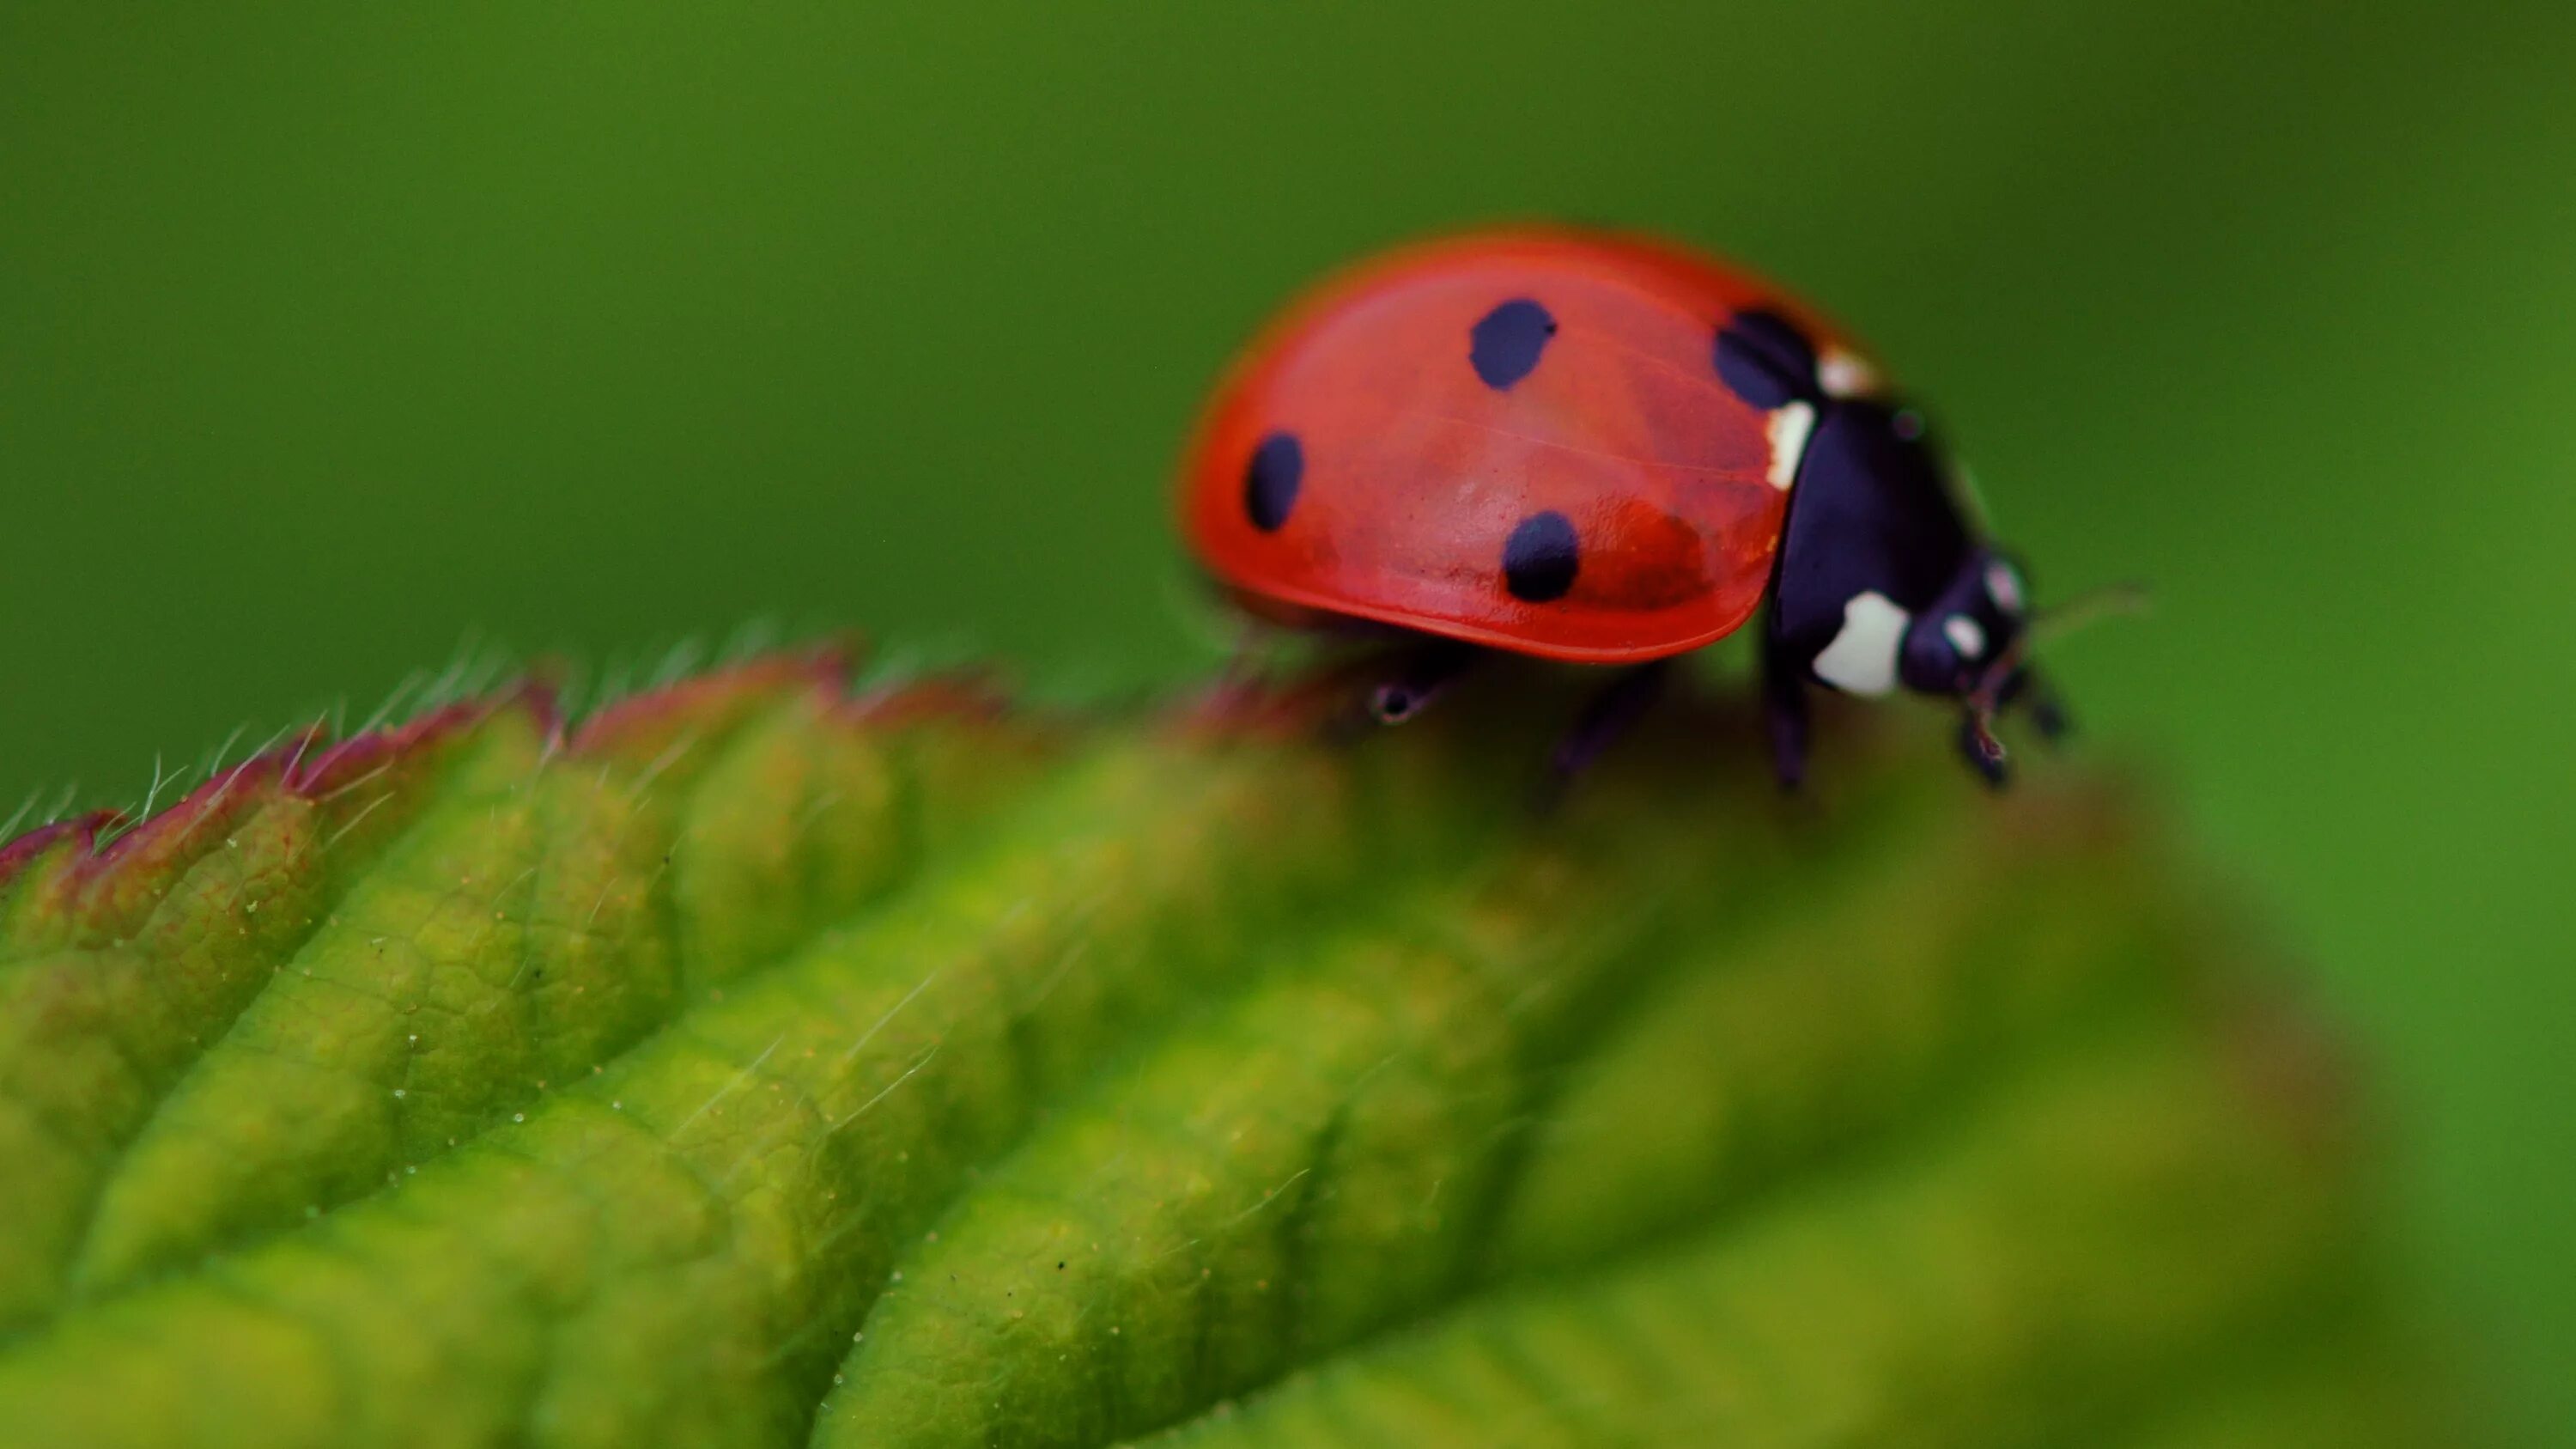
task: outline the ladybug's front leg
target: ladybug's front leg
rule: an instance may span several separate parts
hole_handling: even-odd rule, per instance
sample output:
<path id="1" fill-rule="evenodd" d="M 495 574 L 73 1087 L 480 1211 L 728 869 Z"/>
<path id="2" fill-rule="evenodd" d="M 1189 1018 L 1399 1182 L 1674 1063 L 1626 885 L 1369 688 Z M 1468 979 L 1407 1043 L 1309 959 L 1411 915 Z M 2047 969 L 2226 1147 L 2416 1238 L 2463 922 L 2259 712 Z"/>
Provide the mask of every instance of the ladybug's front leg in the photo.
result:
<path id="1" fill-rule="evenodd" d="M 1988 722 L 1973 710 L 1962 713 L 1956 734 L 1956 747 L 1960 757 L 1978 777 L 1991 787 L 2000 789 L 2010 782 L 2010 767 L 2003 748 L 1993 735 Z"/>
<path id="2" fill-rule="evenodd" d="M 1803 782 L 1809 739 L 1806 663 L 1770 629 L 1766 628 L 1761 654 L 1763 709 L 1772 752 L 1775 776 L 1784 790 L 1796 790 Z"/>
<path id="3" fill-rule="evenodd" d="M 1999 706 L 2009 709 L 2017 704 L 2024 709 L 2034 729 L 2046 743 L 2055 745 L 2072 730 L 2072 722 L 2062 700 L 2034 669 L 2025 667 L 2016 671 L 1999 696 Z"/>

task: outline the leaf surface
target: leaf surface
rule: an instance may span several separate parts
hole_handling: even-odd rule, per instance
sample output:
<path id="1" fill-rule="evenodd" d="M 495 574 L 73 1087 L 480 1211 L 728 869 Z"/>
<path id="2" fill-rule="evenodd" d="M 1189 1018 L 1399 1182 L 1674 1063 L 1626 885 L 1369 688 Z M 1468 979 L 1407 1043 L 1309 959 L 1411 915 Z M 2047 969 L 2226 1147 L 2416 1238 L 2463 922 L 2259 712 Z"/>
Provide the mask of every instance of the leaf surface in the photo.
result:
<path id="1" fill-rule="evenodd" d="M 851 696 L 827 659 L 786 657 L 671 687 L 569 727 L 524 691 L 334 745 L 311 737 L 233 769 L 150 822 L 54 827 L 0 853 L 0 1441 L 53 1444 L 1028 1445 L 1307 1443 L 2194 1443 L 2266 1421 L 2331 1426 L 2388 1381 L 2350 1371 L 2381 1339 L 2347 1095 L 2251 950 L 2102 786 L 2062 778 L 1995 800 L 1887 740 L 1845 734 L 1816 796 L 1783 802 L 1760 776 L 1744 720 L 1684 709 L 1554 815 L 1520 805 L 1544 711 L 1491 697 L 1359 748 L 1317 742 L 1294 699 L 1242 696 L 1144 715 L 1047 718 L 939 681 Z M 2282 1366 L 2238 1386 L 2221 1372 L 2259 1341 Z"/>

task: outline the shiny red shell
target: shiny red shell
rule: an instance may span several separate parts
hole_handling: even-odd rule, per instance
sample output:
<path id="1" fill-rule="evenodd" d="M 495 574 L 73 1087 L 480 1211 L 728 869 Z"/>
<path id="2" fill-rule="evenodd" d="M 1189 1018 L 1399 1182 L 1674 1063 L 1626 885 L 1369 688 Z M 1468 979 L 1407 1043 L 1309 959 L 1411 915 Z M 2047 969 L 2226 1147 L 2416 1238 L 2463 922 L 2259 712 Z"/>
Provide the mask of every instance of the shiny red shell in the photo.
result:
<path id="1" fill-rule="evenodd" d="M 1211 401 L 1183 471 L 1180 502 L 1185 538 L 1203 565 L 1255 609 L 1289 618 L 1311 612 L 1365 619 L 1541 657 L 1588 662 L 1644 661 L 1694 649 L 1733 633 L 1758 608 L 1773 570 L 1803 426 L 1749 405 L 1722 384 L 1713 363 L 1717 329 L 1739 310 L 1762 307 L 1796 320 L 1840 377 L 1866 376 L 1859 351 L 1827 322 L 1750 274 L 1657 242 L 1570 229 L 1479 233 L 1402 249 L 1327 280 L 1289 308 L 1239 359 Z M 1505 586 L 1506 541 L 1525 520 L 1550 511 L 1573 523 L 1579 566 L 1563 596 L 1533 603 Z M 1555 324 L 1528 373 L 1498 388 L 1471 366 L 1471 335 L 1500 304 L 1534 299 Z M 1293 436 L 1302 464 L 1287 516 L 1264 530 L 1247 507 L 1247 472 L 1267 438 Z"/>

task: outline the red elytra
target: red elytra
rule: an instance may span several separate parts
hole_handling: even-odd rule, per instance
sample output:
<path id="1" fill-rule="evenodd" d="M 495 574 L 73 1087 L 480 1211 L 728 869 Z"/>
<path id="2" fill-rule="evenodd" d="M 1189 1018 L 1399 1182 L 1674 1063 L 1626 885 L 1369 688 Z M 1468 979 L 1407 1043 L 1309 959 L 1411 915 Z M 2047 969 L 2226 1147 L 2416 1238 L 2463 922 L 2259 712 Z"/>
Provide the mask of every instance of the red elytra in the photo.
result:
<path id="1" fill-rule="evenodd" d="M 1728 317 L 1756 304 L 1786 315 L 1812 338 L 1827 367 L 1866 378 L 1862 350 L 1833 325 L 1754 276 L 1651 240 L 1562 229 L 1519 229 L 1467 235 L 1405 248 L 1328 279 L 1289 308 L 1239 359 L 1210 404 L 1185 467 L 1180 498 L 1185 537 L 1203 565 L 1255 609 L 1288 618 L 1307 612 L 1358 618 L 1538 657 L 1593 663 L 1641 662 L 1697 649 L 1741 628 L 1762 602 L 1779 548 L 1800 435 L 1774 443 L 1778 415 L 1747 404 L 1712 369 L 1712 339 Z M 1516 529 L 1547 514 L 1582 542 L 1555 576 L 1506 577 Z M 1498 316 L 1497 299 L 1543 298 L 1522 314 Z"/>

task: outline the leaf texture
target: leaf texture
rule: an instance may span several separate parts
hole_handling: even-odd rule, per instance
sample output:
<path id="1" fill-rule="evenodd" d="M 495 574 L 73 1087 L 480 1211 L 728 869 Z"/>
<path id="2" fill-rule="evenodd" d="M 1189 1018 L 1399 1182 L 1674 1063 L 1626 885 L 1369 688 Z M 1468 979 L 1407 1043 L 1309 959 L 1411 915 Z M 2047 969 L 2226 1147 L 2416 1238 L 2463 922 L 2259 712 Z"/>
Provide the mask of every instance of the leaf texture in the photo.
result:
<path id="1" fill-rule="evenodd" d="M 2044 1444 L 2436 1443 L 2435 1392 L 2367 1366 L 2391 1357 L 2349 1091 L 2261 956 L 2102 785 L 2058 778 L 1998 800 L 1885 738 L 1840 731 L 1818 795 L 1783 802 L 1759 775 L 1745 720 L 1683 709 L 1554 814 L 1521 801 L 1545 710 L 1494 696 L 1357 747 L 1317 739 L 1301 697 L 1226 692 L 1190 707 L 1085 718 L 1011 709 L 950 680 L 850 692 L 831 658 L 772 658 L 627 701 L 572 727 L 528 690 L 339 743 L 308 737 L 224 773 L 154 820 L 53 826 L 0 852 L 0 1443 L 165 1445 Z"/>

